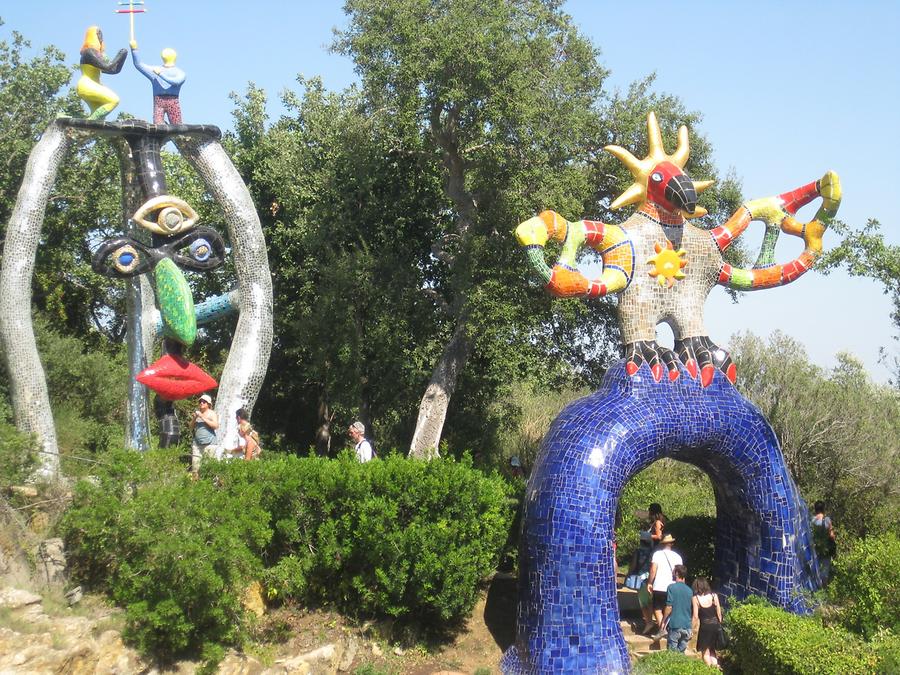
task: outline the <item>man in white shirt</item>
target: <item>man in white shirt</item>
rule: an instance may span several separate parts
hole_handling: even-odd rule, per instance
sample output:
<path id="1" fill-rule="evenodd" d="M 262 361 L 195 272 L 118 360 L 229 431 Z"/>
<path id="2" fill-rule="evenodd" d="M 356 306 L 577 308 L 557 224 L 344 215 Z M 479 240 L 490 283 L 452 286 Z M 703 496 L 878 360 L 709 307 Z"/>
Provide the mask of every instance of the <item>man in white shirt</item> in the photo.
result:
<path id="1" fill-rule="evenodd" d="M 348 429 L 348 434 L 355 444 L 355 452 L 359 462 L 364 463 L 373 459 L 374 453 L 371 444 L 365 437 L 365 427 L 363 423 L 359 421 L 355 421 Z"/>
<path id="2" fill-rule="evenodd" d="M 660 547 L 652 554 L 648 584 L 648 591 L 652 592 L 653 606 L 653 613 L 658 632 L 654 637 L 665 635 L 662 626 L 663 612 L 666 606 L 667 594 L 668 587 L 674 582 L 674 569 L 676 565 L 682 565 L 683 561 L 681 555 L 671 549 L 675 539 L 670 534 L 666 534 L 660 542 Z"/>

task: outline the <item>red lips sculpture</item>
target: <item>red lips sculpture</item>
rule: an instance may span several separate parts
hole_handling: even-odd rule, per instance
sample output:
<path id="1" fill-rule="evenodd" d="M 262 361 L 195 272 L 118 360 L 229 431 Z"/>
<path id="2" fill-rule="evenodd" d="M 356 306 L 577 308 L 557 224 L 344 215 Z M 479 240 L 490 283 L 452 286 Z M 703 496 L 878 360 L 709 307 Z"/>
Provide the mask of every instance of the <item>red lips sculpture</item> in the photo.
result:
<path id="1" fill-rule="evenodd" d="M 166 354 L 136 376 L 137 380 L 148 387 L 167 400 L 173 401 L 191 397 L 217 387 L 217 382 L 202 369 L 180 356 Z"/>

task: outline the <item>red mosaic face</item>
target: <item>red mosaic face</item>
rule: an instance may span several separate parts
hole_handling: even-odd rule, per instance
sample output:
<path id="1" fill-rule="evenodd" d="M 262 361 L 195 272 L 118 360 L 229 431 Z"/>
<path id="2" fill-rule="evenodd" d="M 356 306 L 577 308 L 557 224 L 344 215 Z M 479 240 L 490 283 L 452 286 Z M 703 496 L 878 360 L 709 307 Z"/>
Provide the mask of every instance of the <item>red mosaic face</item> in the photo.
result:
<path id="1" fill-rule="evenodd" d="M 682 210 L 692 214 L 696 208 L 697 195 L 692 181 L 678 166 L 668 161 L 663 161 L 656 165 L 647 180 L 647 190 L 648 200 L 661 206 L 668 211 L 675 212 Z"/>

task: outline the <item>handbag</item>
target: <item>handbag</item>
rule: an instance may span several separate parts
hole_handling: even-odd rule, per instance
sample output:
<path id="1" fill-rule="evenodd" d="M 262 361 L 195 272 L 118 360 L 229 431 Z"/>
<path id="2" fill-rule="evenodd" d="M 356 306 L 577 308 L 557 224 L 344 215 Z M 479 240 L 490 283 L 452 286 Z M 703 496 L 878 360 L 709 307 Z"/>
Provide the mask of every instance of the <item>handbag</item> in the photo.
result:
<path id="1" fill-rule="evenodd" d="M 640 574 L 631 574 L 625 577 L 625 586 L 630 589 L 635 590 L 639 590 L 643 582 L 649 577 L 649 573 L 647 572 Z"/>
<path id="2" fill-rule="evenodd" d="M 721 623 L 719 623 L 716 637 L 715 646 L 716 650 L 725 650 L 728 646 L 728 639 L 723 627 Z"/>

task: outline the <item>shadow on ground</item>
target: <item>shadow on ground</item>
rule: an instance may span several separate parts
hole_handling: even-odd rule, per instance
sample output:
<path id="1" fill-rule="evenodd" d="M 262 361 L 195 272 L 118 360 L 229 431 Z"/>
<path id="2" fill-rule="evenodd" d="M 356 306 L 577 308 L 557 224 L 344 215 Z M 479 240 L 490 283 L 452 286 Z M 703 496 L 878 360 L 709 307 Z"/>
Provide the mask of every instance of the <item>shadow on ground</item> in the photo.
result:
<path id="1" fill-rule="evenodd" d="M 494 640 L 500 649 L 504 651 L 513 644 L 515 639 L 517 596 L 517 579 L 505 574 L 497 574 L 491 582 L 488 591 L 484 613 L 484 622 Z"/>

